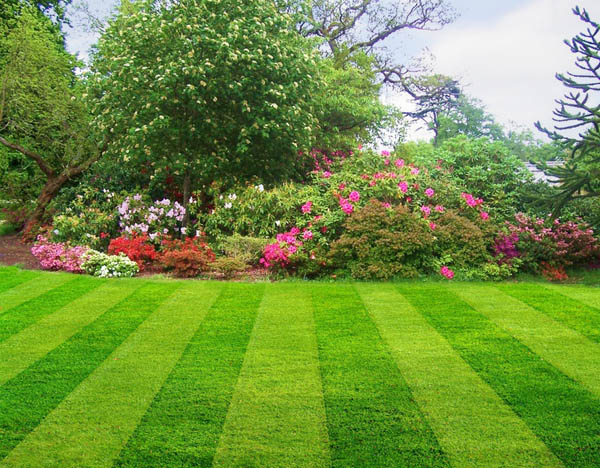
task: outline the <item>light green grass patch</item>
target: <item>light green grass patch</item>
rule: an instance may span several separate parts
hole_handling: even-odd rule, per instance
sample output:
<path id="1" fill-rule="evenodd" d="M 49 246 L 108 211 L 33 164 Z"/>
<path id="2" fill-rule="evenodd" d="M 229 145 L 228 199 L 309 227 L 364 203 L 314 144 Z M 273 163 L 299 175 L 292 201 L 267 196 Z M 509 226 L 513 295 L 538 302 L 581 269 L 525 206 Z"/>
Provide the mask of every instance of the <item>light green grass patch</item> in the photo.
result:
<path id="1" fill-rule="evenodd" d="M 305 289 L 293 284 L 280 284 L 267 286 L 227 417 L 213 466 L 230 468 L 252 466 L 271 467 L 329 467 L 328 443 L 323 398 L 318 363 L 318 358 L 311 299 Z"/>
<path id="2" fill-rule="evenodd" d="M 372 284 L 357 284 L 356 287 L 409 386 L 415 399 L 425 414 L 444 450 L 448 455 L 453 466 L 462 467 L 558 467 L 563 466 L 525 424 L 457 353 L 443 337 L 412 306 L 392 285 Z"/>
<path id="3" fill-rule="evenodd" d="M 40 467 L 65 466 L 110 467 L 128 438 L 136 427 L 154 396 L 179 358 L 219 291 L 213 285 L 187 284 L 180 288 L 139 326 L 125 341 L 22 442 L 5 459 L 3 465 L 7 467 Z M 90 401 L 94 402 L 93 408 L 88 405 Z"/>
<path id="4" fill-rule="evenodd" d="M 473 285 L 467 289 L 457 284 L 450 289 L 477 311 L 482 313 L 495 323 L 506 330 L 538 355 L 587 388 L 600 397 L 600 345 L 586 338 L 577 332 L 563 325 L 542 313 L 491 286 L 481 285 Z"/>

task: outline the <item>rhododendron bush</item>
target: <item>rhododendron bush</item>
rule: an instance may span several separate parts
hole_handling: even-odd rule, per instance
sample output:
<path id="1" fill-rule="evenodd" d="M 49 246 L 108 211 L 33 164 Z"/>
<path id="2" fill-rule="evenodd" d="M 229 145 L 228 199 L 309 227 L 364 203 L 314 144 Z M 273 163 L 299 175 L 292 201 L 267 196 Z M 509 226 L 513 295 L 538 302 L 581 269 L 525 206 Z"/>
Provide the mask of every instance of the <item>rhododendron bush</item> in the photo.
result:
<path id="1" fill-rule="evenodd" d="M 76 273 L 83 273 L 82 264 L 84 260 L 84 254 L 88 251 L 87 247 L 78 246 L 70 247 L 63 243 L 59 243 L 49 242 L 46 237 L 41 235 L 37 237 L 37 242 L 31 249 L 32 254 L 39 260 L 42 268 L 46 270 L 52 270 L 57 271 L 61 270 Z"/>

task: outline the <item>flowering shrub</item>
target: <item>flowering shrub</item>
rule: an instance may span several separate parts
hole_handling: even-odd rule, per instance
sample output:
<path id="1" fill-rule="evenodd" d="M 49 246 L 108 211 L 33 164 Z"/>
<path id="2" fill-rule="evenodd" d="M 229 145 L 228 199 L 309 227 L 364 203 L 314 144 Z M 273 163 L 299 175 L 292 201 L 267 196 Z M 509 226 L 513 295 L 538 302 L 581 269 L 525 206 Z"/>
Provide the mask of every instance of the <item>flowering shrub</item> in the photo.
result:
<path id="1" fill-rule="evenodd" d="M 126 255 L 131 260 L 137 263 L 140 271 L 144 270 L 145 266 L 149 264 L 156 259 L 158 255 L 153 245 L 149 243 L 149 238 L 146 234 L 138 235 L 134 233 L 129 237 L 124 236 L 111 240 L 108 249 L 108 253 L 113 255 L 122 254 Z"/>
<path id="2" fill-rule="evenodd" d="M 140 271 L 137 263 L 131 260 L 124 254 L 114 255 L 109 255 L 93 250 L 89 250 L 84 256 L 84 261 L 81 266 L 85 272 L 94 276 L 103 278 L 120 277 L 133 277 Z"/>
<path id="3" fill-rule="evenodd" d="M 331 256 L 335 267 L 349 271 L 353 278 L 362 279 L 376 278 L 385 279 L 396 276 L 413 277 L 424 269 L 425 260 L 430 253 L 434 238 L 427 224 L 414 215 L 404 205 L 399 205 L 393 209 L 385 207 L 380 201 L 372 199 L 361 209 L 349 217 L 345 224 L 345 230 L 339 239 L 332 244 Z"/>
<path id="4" fill-rule="evenodd" d="M 107 190 L 99 191 L 87 189 L 72 198 L 68 204 L 64 203 L 60 211 L 53 217 L 53 228 L 50 234 L 50 239 L 55 242 L 64 242 L 74 245 L 84 245 L 96 249 L 105 249 L 108 244 L 108 240 L 118 232 L 118 221 L 116 213 L 116 208 L 119 202 L 119 196 L 113 192 Z"/>
<path id="5" fill-rule="evenodd" d="M 206 270 L 209 264 L 215 260 L 215 255 L 203 239 L 199 237 L 195 238 L 188 237 L 183 240 L 163 240 L 162 249 L 160 256 L 160 261 L 166 271 L 172 271 L 176 276 L 186 278 L 198 276 L 201 272 Z"/>
<path id="6" fill-rule="evenodd" d="M 515 223 L 507 222 L 503 232 L 497 237 L 494 248 L 498 263 L 506 263 L 517 257 L 522 261 L 523 267 L 526 271 L 538 272 L 544 267 L 547 271 L 549 267 L 556 268 L 572 266 L 586 266 L 600 258 L 600 244 L 594 236 L 593 230 L 586 225 L 573 222 L 560 223 L 560 220 L 543 219 L 532 217 L 520 213 L 515 216 Z"/>
<path id="7" fill-rule="evenodd" d="M 37 236 L 37 243 L 31 249 L 32 254 L 39 260 L 42 268 L 46 270 L 63 270 L 68 272 L 79 273 L 83 273 L 82 264 L 84 255 L 89 249 L 81 246 L 69 247 L 63 243 L 57 243 L 49 242 L 45 236 Z"/>
<path id="8" fill-rule="evenodd" d="M 179 202 L 166 199 L 167 198 L 150 203 L 142 194 L 126 197 L 118 207 L 119 223 L 120 228 L 127 234 L 146 234 L 151 242 L 159 243 L 162 236 L 173 236 L 181 234 L 186 235 L 186 228 L 182 228 L 181 224 L 186 213 L 185 209 Z"/>

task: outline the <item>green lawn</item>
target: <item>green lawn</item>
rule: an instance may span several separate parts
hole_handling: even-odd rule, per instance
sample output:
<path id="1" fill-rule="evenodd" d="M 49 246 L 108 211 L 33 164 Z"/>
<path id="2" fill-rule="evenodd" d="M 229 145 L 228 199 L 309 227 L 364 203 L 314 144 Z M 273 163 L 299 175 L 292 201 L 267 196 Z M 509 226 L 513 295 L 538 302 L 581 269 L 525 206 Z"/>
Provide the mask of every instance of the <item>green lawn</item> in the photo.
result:
<path id="1" fill-rule="evenodd" d="M 233 283 L 157 280 L 104 280 L 64 274 L 30 272 L 0 266 L 0 467 L 451 467 L 600 467 L 600 287 L 535 283 L 462 283 L 440 282 L 362 283 Z"/>

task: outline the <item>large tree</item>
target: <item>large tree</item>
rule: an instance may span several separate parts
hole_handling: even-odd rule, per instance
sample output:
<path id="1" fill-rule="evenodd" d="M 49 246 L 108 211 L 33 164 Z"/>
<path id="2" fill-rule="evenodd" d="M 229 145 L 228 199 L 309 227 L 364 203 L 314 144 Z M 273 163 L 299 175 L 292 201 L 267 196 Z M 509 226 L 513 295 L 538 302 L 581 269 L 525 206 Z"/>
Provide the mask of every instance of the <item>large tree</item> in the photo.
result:
<path id="1" fill-rule="evenodd" d="M 65 183 L 85 171 L 99 156 L 100 152 L 90 136 L 89 115 L 83 99 L 80 83 L 74 71 L 77 61 L 55 42 L 55 37 L 35 11 L 24 8 L 18 18 L 17 25 L 0 42 L 5 53 L 0 59 L 0 143 L 6 151 L 10 151 L 34 163 L 45 181 L 37 200 L 37 204 L 26 226 L 26 232 L 43 219 L 47 205 Z"/>
<path id="2" fill-rule="evenodd" d="M 560 184 L 560 188 L 551 200 L 556 214 L 572 199 L 596 197 L 600 196 L 600 25 L 591 19 L 587 11 L 576 7 L 572 11 L 585 24 L 586 30 L 565 43 L 576 56 L 575 63 L 576 71 L 565 74 L 557 74 L 556 78 L 570 91 L 561 99 L 557 100 L 558 106 L 554 112 L 555 129 L 549 130 L 538 122 L 535 126 L 569 151 L 563 165 L 556 167 L 540 166 L 549 174 L 555 177 Z"/>
<path id="3" fill-rule="evenodd" d="M 166 1 L 149 0 L 135 3 L 110 23 L 100 40 L 89 82 L 96 101 L 94 109 L 96 126 L 111 136 L 109 152 L 124 163 L 148 170 L 152 175 L 168 169 L 182 183 L 183 203 L 187 203 L 191 191 L 219 178 L 242 179 L 257 176 L 267 179 L 282 179 L 294 169 L 299 152 L 310 149 L 315 121 L 311 107 L 313 94 L 318 86 L 318 69 L 311 45 L 295 31 L 288 15 L 281 14 L 271 0 L 255 0 L 249 3 L 241 3 L 235 0 L 188 0 Z"/>

